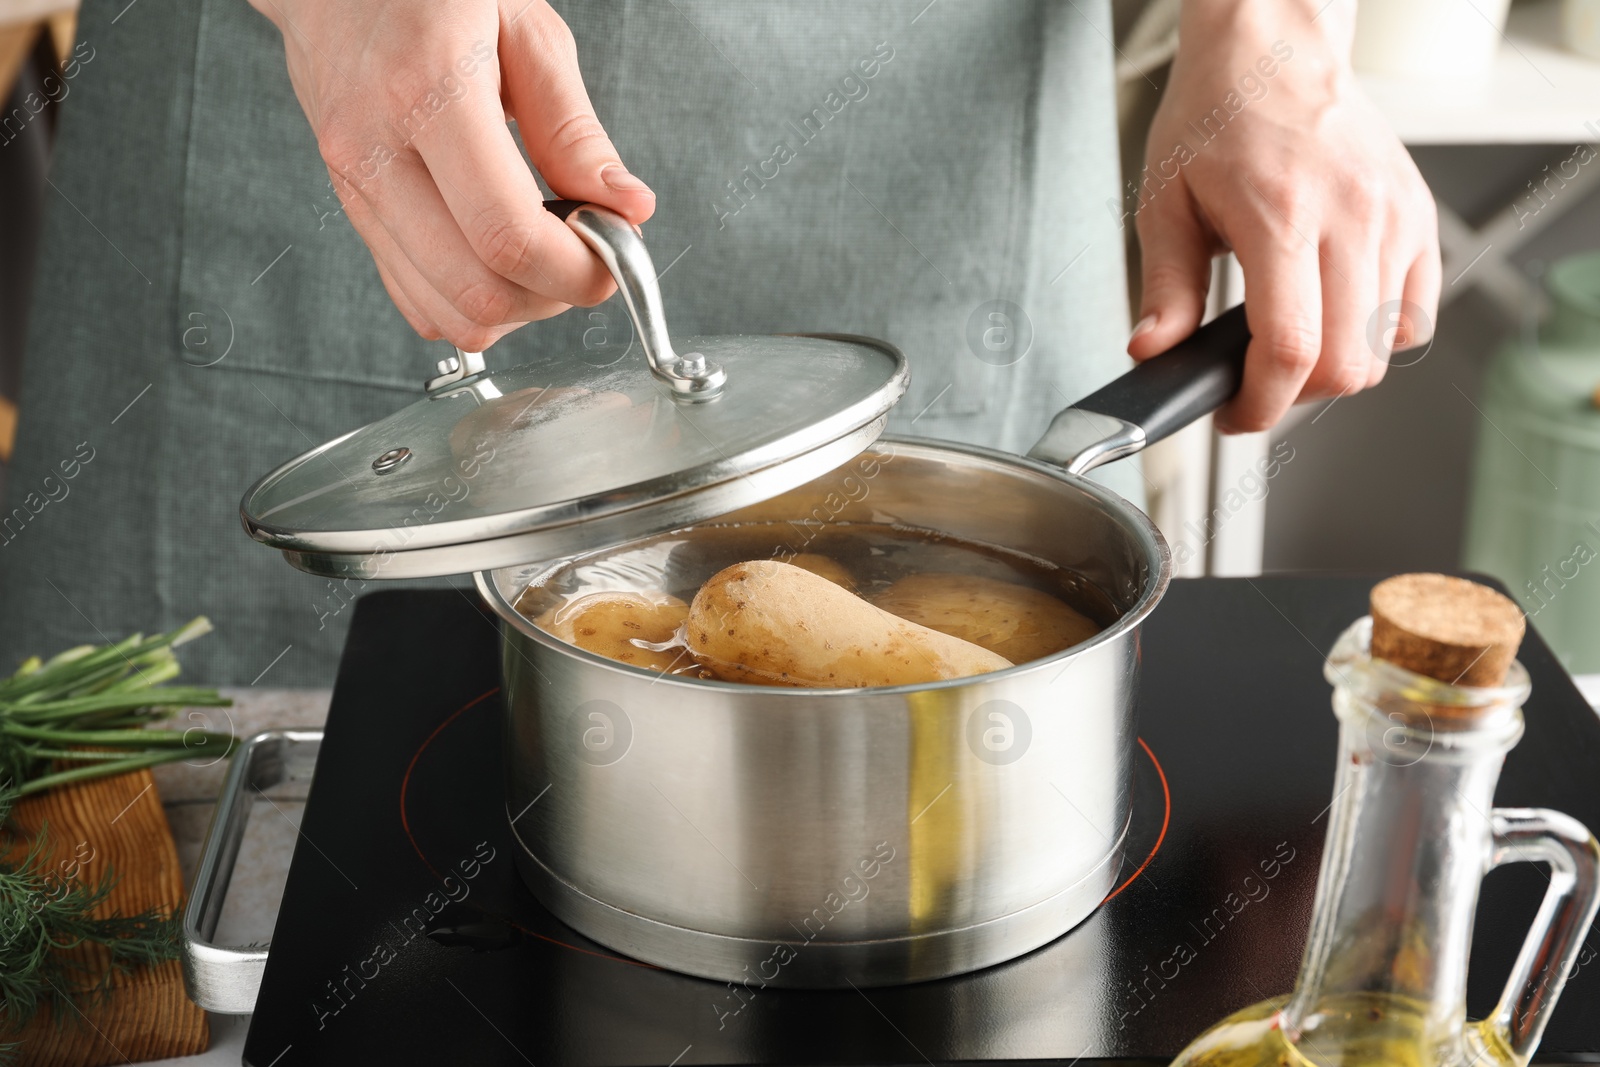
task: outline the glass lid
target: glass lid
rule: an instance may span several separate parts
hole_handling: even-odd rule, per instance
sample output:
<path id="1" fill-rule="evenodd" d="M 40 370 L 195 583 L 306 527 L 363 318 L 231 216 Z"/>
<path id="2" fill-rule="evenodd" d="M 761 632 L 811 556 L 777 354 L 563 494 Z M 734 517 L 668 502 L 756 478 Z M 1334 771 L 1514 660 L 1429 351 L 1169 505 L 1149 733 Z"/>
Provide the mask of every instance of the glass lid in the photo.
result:
<path id="1" fill-rule="evenodd" d="M 423 399 L 292 460 L 258 481 L 241 501 L 241 516 L 251 537 L 280 550 L 299 569 L 333 577 L 406 578 L 452 574 L 553 558 L 709 519 L 786 491 L 845 463 L 877 438 L 909 379 L 904 356 L 886 343 L 849 336 L 735 336 L 670 339 L 665 332 L 655 274 L 641 240 L 620 217 L 593 205 L 571 206 L 568 221 L 616 274 L 640 341 L 637 352 L 602 370 L 575 358 L 550 358 L 492 373 L 473 352 L 444 362 Z"/>

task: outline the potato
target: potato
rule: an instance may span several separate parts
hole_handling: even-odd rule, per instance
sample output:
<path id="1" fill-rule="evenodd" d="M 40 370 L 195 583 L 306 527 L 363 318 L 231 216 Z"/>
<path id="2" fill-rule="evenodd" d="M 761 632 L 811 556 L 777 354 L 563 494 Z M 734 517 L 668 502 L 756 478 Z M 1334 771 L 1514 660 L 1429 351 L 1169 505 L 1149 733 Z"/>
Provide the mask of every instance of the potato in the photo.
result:
<path id="1" fill-rule="evenodd" d="M 911 684 L 980 674 L 1012 666 L 1011 661 L 975 645 L 891 615 L 820 576 L 793 565 L 767 560 L 736 564 L 716 574 L 703 585 L 690 606 L 685 635 L 691 652 L 721 679 L 761 684 L 824 687 L 857 687 Z"/>
<path id="2" fill-rule="evenodd" d="M 688 606 L 679 599 L 663 593 L 650 595 L 632 592 L 608 591 L 583 595 L 566 601 L 547 611 L 534 620 L 535 624 L 551 635 L 585 650 L 627 664 L 657 671 L 688 664 L 689 658 L 682 648 L 676 647 L 662 651 L 647 648 L 640 643 L 662 644 L 673 640 L 688 613 Z"/>
<path id="3" fill-rule="evenodd" d="M 873 597 L 871 602 L 880 609 L 939 632 L 968 641 L 1020 664 L 1059 652 L 1098 634 L 1102 627 L 1052 595 L 1030 587 L 986 577 L 949 573 L 930 573 L 904 577 Z"/>
<path id="4" fill-rule="evenodd" d="M 799 553 L 784 562 L 820 576 L 847 590 L 854 592 L 856 588 L 855 583 L 849 572 L 840 564 L 832 558 L 814 553 Z"/>

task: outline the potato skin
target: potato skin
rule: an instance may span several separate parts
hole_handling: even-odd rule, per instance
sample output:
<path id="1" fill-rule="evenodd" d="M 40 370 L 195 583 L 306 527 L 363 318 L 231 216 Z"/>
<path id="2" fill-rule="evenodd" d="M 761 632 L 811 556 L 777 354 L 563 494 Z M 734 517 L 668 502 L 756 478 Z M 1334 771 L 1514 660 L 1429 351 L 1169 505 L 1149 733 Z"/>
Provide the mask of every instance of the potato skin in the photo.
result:
<path id="1" fill-rule="evenodd" d="M 884 611 L 945 634 L 971 642 L 1020 664 L 1065 650 L 1099 633 L 1102 627 L 1052 595 L 1027 586 L 980 576 L 949 573 L 930 573 L 904 577 L 873 597 L 871 602 Z"/>
<path id="2" fill-rule="evenodd" d="M 658 651 L 642 647 L 637 641 L 659 644 L 673 640 L 688 613 L 688 606 L 678 598 L 663 594 L 648 595 L 634 592 L 608 591 L 588 594 L 563 602 L 532 621 L 551 635 L 585 650 L 629 665 L 657 671 L 685 665 L 689 658 L 681 647 Z"/>
<path id="3" fill-rule="evenodd" d="M 768 560 L 736 564 L 716 574 L 703 585 L 691 604 L 685 630 L 689 647 L 699 661 L 724 680 L 773 685 L 847 688 L 911 684 L 982 674 L 1013 665 L 999 654 L 886 613 L 823 577 L 788 564 Z"/>
<path id="4" fill-rule="evenodd" d="M 855 592 L 856 586 L 853 578 L 845 567 L 830 557 L 815 553 L 799 553 L 788 559 L 781 561 L 818 575 L 851 592 Z"/>

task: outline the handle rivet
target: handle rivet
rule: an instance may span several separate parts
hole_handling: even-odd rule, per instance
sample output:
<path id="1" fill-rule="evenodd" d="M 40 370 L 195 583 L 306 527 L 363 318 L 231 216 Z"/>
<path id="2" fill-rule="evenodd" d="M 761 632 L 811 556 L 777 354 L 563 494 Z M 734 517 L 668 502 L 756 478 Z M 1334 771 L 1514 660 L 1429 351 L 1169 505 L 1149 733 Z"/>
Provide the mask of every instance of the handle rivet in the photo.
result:
<path id="1" fill-rule="evenodd" d="M 412 454 L 408 448 L 401 447 L 388 450 L 372 462 L 372 468 L 375 473 L 381 475 L 389 473 L 407 461 Z"/>

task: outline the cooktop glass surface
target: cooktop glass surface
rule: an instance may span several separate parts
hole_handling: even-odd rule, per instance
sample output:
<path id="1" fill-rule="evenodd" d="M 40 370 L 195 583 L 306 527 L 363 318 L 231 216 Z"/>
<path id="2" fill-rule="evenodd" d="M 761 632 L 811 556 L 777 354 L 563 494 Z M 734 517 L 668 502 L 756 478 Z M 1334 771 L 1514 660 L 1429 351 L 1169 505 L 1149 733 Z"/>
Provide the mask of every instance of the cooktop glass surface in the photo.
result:
<path id="1" fill-rule="evenodd" d="M 1067 935 L 1017 960 L 966 976 L 909 986 L 833 992 L 785 991 L 699 980 L 631 961 L 585 939 L 545 912 L 517 879 L 502 797 L 498 630 L 494 620 L 458 590 L 384 591 L 359 602 L 246 1048 L 253 1067 L 341 1064 L 721 1065 L 1165 1061 L 1211 1022 L 1244 1005 L 1290 991 L 1300 960 L 1333 784 L 1336 730 L 1321 662 L 1340 630 L 1362 614 L 1374 577 L 1177 580 L 1144 629 L 1132 829 L 1117 889 L 1091 917 Z M 1551 806 L 1600 828 L 1600 722 L 1534 633 L 1520 654 L 1533 679 L 1526 736 L 1508 758 L 1496 804 Z M 1486 879 L 1473 949 L 1469 1006 L 1476 1016 L 1492 1007 L 1547 883 L 1542 868 L 1515 864 Z M 1547 1061 L 1600 1061 L 1600 936 L 1592 932 L 1537 1058 Z"/>

